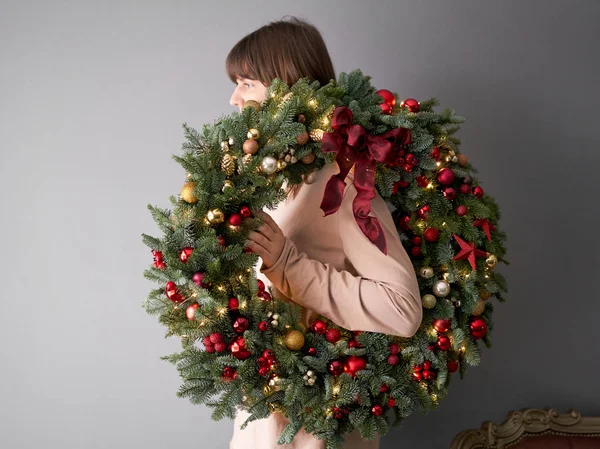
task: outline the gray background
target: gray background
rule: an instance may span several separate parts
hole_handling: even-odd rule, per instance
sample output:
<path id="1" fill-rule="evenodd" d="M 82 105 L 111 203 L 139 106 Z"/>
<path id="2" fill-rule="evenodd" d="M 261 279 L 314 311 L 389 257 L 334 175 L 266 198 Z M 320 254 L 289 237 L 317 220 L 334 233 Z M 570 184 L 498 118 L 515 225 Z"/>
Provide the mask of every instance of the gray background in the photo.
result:
<path id="1" fill-rule="evenodd" d="M 478 426 L 485 420 L 502 421 L 509 410 L 528 407 L 576 408 L 587 414 L 600 415 L 598 338 L 599 304 L 598 233 L 599 105 L 598 71 L 600 4 L 594 1 L 414 1 L 344 2 L 340 1 L 184 2 L 0 2 L 0 141 L 2 158 L 0 180 L 2 251 L 0 261 L 2 308 L 0 312 L 0 448 L 226 448 L 233 427 L 231 421 L 211 422 L 208 409 L 174 397 L 180 383 L 176 369 L 158 358 L 179 348 L 176 339 L 163 339 L 163 327 L 140 307 L 151 285 L 141 274 L 151 263 L 151 253 L 141 242 L 141 232 L 160 235 L 145 204 L 168 206 L 168 195 L 179 193 L 185 174 L 171 158 L 183 142 L 182 121 L 197 127 L 233 110 L 228 103 L 233 86 L 224 73 L 224 58 L 231 47 L 249 31 L 289 13 L 310 20 L 322 31 L 338 72 L 359 68 L 373 76 L 373 85 L 419 99 L 435 97 L 467 118 L 459 134 L 463 149 L 478 170 L 485 190 L 494 196 L 502 209 L 501 228 L 508 233 L 508 265 L 500 268 L 509 281 L 509 302 L 496 308 L 493 350 L 484 350 L 482 364 L 452 386 L 449 396 L 429 416 L 415 415 L 383 439 L 382 448 L 446 448 L 457 431 Z"/>

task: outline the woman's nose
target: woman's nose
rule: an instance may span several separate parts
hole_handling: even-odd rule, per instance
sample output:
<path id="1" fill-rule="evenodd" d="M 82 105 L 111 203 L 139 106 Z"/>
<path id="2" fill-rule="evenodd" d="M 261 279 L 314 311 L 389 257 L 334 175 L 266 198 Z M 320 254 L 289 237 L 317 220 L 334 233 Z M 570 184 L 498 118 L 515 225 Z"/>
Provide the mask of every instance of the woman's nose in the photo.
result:
<path id="1" fill-rule="evenodd" d="M 241 112 L 243 105 L 243 100 L 239 94 L 235 90 L 230 99 L 230 105 L 233 106 L 238 106 L 240 109 Z"/>

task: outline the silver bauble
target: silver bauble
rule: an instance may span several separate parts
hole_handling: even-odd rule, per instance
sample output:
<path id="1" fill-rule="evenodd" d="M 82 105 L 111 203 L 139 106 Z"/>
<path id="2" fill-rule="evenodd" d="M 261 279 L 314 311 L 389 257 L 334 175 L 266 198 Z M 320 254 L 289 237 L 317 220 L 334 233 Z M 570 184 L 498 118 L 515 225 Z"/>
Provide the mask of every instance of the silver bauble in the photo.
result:
<path id="1" fill-rule="evenodd" d="M 438 280 L 434 285 L 432 289 L 434 294 L 439 297 L 446 297 L 450 292 L 450 285 L 444 280 Z"/>
<path id="2" fill-rule="evenodd" d="M 276 172 L 277 168 L 277 160 L 274 158 L 270 156 L 265 156 L 261 162 L 261 171 L 267 174 L 272 174 Z"/>

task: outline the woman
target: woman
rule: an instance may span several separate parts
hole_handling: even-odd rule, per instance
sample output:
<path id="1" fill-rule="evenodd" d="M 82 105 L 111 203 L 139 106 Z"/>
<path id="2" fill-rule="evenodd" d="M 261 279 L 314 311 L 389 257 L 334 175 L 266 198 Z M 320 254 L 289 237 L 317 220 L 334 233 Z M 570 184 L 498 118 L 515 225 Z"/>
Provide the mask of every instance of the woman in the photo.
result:
<path id="1" fill-rule="evenodd" d="M 303 307 L 303 321 L 306 326 L 321 314 L 346 329 L 377 332 L 407 337 L 413 336 L 421 324 L 422 310 L 419 288 L 412 263 L 401 243 L 386 202 L 378 195 L 372 200 L 370 216 L 377 217 L 384 231 L 388 247 L 388 255 L 383 254 L 362 232 L 355 220 L 351 205 L 358 192 L 353 184 L 353 170 L 348 174 L 342 204 L 336 213 L 324 217 L 320 205 L 327 181 L 341 170 L 334 161 L 307 177 L 304 183 L 287 188 L 288 196 L 271 214 L 259 212 L 266 222 L 255 232 L 250 232 L 247 246 L 263 260 L 256 277 L 272 287 L 276 298 L 295 302 Z M 229 103 L 242 109 L 247 100 L 264 101 L 268 83 L 277 77 L 292 85 L 305 76 L 324 85 L 335 78 L 332 62 L 321 35 L 315 27 L 302 20 L 293 18 L 270 23 L 248 35 L 238 42 L 227 57 L 226 68 L 229 76 L 236 86 Z M 251 422 L 243 431 L 239 428 L 249 415 L 240 409 L 236 417 L 230 449 L 266 449 L 283 448 L 322 449 L 326 444 L 301 429 L 291 445 L 277 445 L 277 440 L 287 421 L 282 414 L 276 413 L 265 419 Z M 363 441 L 357 431 L 346 436 L 344 449 L 378 449 L 380 440 Z"/>

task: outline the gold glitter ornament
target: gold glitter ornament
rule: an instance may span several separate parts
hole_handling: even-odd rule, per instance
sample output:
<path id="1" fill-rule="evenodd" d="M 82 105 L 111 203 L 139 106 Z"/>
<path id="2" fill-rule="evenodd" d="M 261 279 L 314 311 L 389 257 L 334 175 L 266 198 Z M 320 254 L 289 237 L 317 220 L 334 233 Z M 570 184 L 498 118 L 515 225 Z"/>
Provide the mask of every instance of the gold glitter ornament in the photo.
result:
<path id="1" fill-rule="evenodd" d="M 197 202 L 198 198 L 196 197 L 194 192 L 196 188 L 196 183 L 194 182 L 185 182 L 180 195 L 183 200 L 188 203 L 192 204 Z"/>
<path id="2" fill-rule="evenodd" d="M 293 351 L 297 351 L 301 349 L 304 345 L 305 341 L 305 338 L 301 331 L 295 330 L 289 330 L 284 337 L 284 343 L 287 348 Z"/>
<path id="3" fill-rule="evenodd" d="M 215 209 L 208 211 L 206 218 L 207 218 L 211 225 L 212 224 L 218 224 L 223 222 L 224 220 L 224 214 L 220 209 L 216 208 Z"/>

